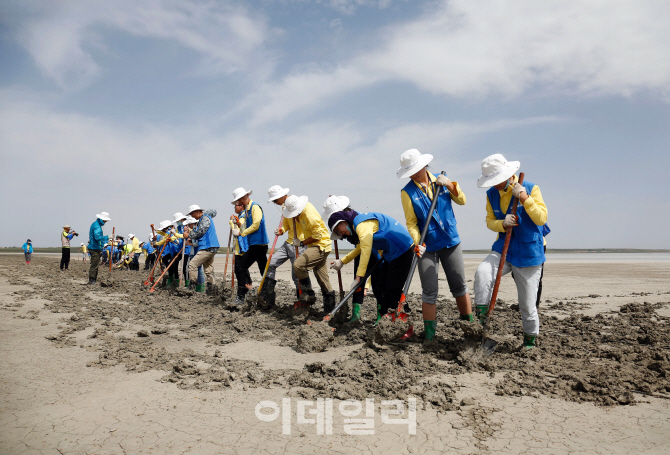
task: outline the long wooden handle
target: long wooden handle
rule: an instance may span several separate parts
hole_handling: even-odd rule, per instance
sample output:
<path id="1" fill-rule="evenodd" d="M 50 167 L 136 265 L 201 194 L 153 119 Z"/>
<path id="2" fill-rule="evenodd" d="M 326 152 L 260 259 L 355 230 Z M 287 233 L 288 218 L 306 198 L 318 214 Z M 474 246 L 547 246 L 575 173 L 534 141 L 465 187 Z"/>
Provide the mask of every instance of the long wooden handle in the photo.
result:
<path id="1" fill-rule="evenodd" d="M 504 266 L 511 239 L 512 229 L 511 225 L 510 227 L 506 228 L 506 233 L 505 240 L 500 260 L 493 291 L 491 300 L 489 306 L 487 321 L 488 321 L 494 309 L 501 280 Z M 517 198 L 513 197 L 510 203 L 512 206 L 512 215 L 516 216 L 518 204 Z M 518 183 L 523 185 L 524 177 L 524 173 L 520 173 Z"/>
<path id="2" fill-rule="evenodd" d="M 114 251 L 114 243 L 112 242 L 111 248 L 111 252 L 109 260 L 110 265 L 109 270 L 110 274 L 112 270 L 112 259 Z M 115 227 L 113 227 L 113 231 L 112 238 L 113 239 L 115 235 Z"/>
<path id="3" fill-rule="evenodd" d="M 279 235 L 275 235 L 275 238 L 271 249 L 270 254 L 267 260 L 266 265 L 262 279 L 258 288 L 258 295 L 260 295 L 270 264 L 274 250 L 275 250 L 276 244 L 279 237 Z M 279 224 L 278 229 L 282 227 L 284 218 L 282 214 Z"/>
<path id="4" fill-rule="evenodd" d="M 340 294 L 340 298 L 341 300 L 344 296 L 343 284 L 342 281 L 341 270 L 337 271 L 339 286 Z M 334 240 L 335 252 L 335 256 L 336 260 L 339 260 L 339 253 L 337 240 Z"/>
<path id="5" fill-rule="evenodd" d="M 164 270 L 156 282 L 155 282 L 150 290 L 150 292 L 154 292 L 155 291 L 155 287 L 160 281 L 164 275 L 169 269 L 170 267 L 175 261 L 179 256 L 179 254 L 177 254 L 168 265 Z M 182 247 L 182 253 L 185 247 L 185 242 Z M 167 241 L 166 244 L 168 243 Z"/>
<path id="6" fill-rule="evenodd" d="M 294 238 L 294 240 L 298 238 L 297 231 L 297 226 L 296 219 L 295 216 L 292 220 L 293 224 Z M 295 250 L 296 260 L 298 259 L 299 255 L 299 248 L 295 245 Z M 299 294 L 302 294 L 302 290 L 299 282 L 298 285 L 298 290 Z"/>

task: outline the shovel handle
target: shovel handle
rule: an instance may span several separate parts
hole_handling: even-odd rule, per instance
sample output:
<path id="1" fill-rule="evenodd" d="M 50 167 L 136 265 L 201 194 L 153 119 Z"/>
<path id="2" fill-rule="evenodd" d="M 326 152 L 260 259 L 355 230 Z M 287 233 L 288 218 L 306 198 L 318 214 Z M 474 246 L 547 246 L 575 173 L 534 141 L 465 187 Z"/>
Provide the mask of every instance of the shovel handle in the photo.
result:
<path id="1" fill-rule="evenodd" d="M 150 292 L 154 292 L 155 291 L 155 287 L 169 269 L 170 267 L 175 261 L 179 256 L 181 254 L 177 254 L 168 265 L 164 270 L 156 282 L 155 282 L 150 290 Z M 185 242 L 182 247 L 182 252 L 184 251 L 185 247 Z M 167 241 L 166 244 L 168 243 Z"/>
<path id="2" fill-rule="evenodd" d="M 381 258 L 369 269 L 364 277 L 360 280 L 358 285 L 354 288 L 349 291 L 341 300 L 335 308 L 328 314 L 324 317 L 323 321 L 327 322 L 346 302 L 361 286 L 364 286 L 367 281 L 384 260 L 385 259 Z"/>
<path id="3" fill-rule="evenodd" d="M 297 235 L 297 226 L 296 219 L 295 216 L 292 220 L 293 226 L 294 235 L 294 239 L 298 238 Z M 296 260 L 298 259 L 299 255 L 299 248 L 295 245 L 295 250 Z M 300 295 L 302 294 L 302 290 L 300 285 L 298 282 L 298 291 Z"/>
<path id="4" fill-rule="evenodd" d="M 263 276 L 258 289 L 258 293 L 256 294 L 260 295 L 270 264 L 276 245 L 279 235 L 275 235 L 275 237 L 266 265 Z M 278 229 L 282 227 L 284 218 L 282 214 L 279 224 Z"/>
<path id="5" fill-rule="evenodd" d="M 506 230 L 505 240 L 499 264 L 493 291 L 486 320 L 488 328 L 488 322 L 494 309 L 501 280 L 504 266 L 511 239 L 512 229 L 513 229 L 510 225 Z M 516 216 L 518 204 L 517 199 L 513 197 L 510 203 L 512 206 L 512 215 Z M 518 183 L 523 185 L 524 177 L 524 173 L 520 173 Z"/>
<path id="6" fill-rule="evenodd" d="M 340 294 L 340 298 L 344 297 L 343 285 L 342 281 L 341 270 L 337 271 L 339 287 Z M 335 252 L 335 256 L 336 260 L 339 260 L 339 255 L 338 244 L 337 240 L 334 240 Z"/>

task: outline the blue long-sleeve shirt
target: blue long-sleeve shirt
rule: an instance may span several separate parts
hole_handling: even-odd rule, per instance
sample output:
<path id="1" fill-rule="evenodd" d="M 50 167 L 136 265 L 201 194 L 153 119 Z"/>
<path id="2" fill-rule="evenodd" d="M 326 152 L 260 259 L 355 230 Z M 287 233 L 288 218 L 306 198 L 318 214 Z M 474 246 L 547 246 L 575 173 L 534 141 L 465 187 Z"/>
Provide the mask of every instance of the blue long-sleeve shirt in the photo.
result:
<path id="1" fill-rule="evenodd" d="M 26 243 L 25 242 L 22 246 L 24 253 L 32 253 L 33 251 L 33 249 L 32 244 Z"/>
<path id="2" fill-rule="evenodd" d="M 89 231 L 89 242 L 88 246 L 89 250 L 102 251 L 103 247 L 109 240 L 108 236 L 103 235 L 102 227 L 104 224 L 103 220 L 97 219 L 92 224 Z"/>

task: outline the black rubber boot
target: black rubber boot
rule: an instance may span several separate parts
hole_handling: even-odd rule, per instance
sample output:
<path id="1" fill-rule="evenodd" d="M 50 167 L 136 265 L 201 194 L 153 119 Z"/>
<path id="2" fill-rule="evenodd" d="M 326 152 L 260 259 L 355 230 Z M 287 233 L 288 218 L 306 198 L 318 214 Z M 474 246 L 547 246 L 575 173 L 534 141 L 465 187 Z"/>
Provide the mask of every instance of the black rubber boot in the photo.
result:
<path id="1" fill-rule="evenodd" d="M 266 278 L 263 284 L 263 287 L 259 296 L 259 303 L 266 307 L 274 306 L 276 299 L 276 295 L 275 291 L 276 281 L 275 279 Z"/>
<path id="2" fill-rule="evenodd" d="M 314 291 L 312 288 L 310 279 L 308 278 L 300 280 L 301 289 L 303 293 L 299 295 L 299 301 L 304 304 L 311 305 L 316 302 L 316 296 Z"/>
<path id="3" fill-rule="evenodd" d="M 334 309 L 336 304 L 335 301 L 335 291 L 331 291 L 323 294 L 324 304 L 323 302 L 324 308 L 325 313 L 329 313 Z"/>

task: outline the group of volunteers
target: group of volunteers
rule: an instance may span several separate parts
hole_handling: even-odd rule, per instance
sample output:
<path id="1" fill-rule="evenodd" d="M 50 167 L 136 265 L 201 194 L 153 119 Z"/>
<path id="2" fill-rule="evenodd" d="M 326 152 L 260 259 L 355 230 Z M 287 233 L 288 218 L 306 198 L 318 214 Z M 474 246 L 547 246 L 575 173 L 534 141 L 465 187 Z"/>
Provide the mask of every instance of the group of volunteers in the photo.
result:
<path id="1" fill-rule="evenodd" d="M 323 210 L 320 214 L 306 196 L 291 195 L 289 189 L 278 185 L 268 188 L 269 202 L 282 208 L 282 221 L 274 233 L 276 237 L 287 235 L 286 241 L 274 249 L 268 265 L 268 237 L 263 207 L 251 199 L 252 192 L 240 187 L 234 190 L 232 200 L 234 212 L 228 220 L 234 248 L 234 271 L 237 282 L 235 304 L 240 304 L 253 286 L 249 271 L 255 262 L 262 276 L 267 269 L 259 294 L 259 303 L 269 306 L 275 305 L 276 269 L 287 261 L 291 262 L 292 277 L 300 306 L 309 307 L 318 300 L 308 272 L 313 273 L 320 288 L 325 312 L 333 311 L 337 303 L 328 272 L 332 241 L 344 239 L 355 248 L 342 258 L 330 262 L 330 268 L 339 271 L 348 263 L 354 262 L 353 305 L 351 320 L 359 320 L 362 302 L 370 286 L 377 303 L 377 320 L 396 311 L 416 254 L 422 290 L 422 310 L 425 340 L 433 340 L 436 332 L 436 303 L 438 295 L 438 270 L 441 265 L 462 320 L 485 322 L 508 227 L 513 227 L 503 274 L 512 273 L 516 285 L 523 328 L 523 347 L 534 348 L 539 330 L 538 307 L 546 248 L 544 237 L 548 234 L 547 209 L 538 186 L 527 181 L 520 183 L 516 174 L 521 164 L 517 161 L 509 162 L 499 153 L 482 160 L 478 187 L 487 189 L 486 219 L 487 227 L 498 234 L 491 252 L 478 267 L 474 278 L 475 314 L 473 310 L 465 275 L 464 259 L 453 204 L 465 205 L 466 197 L 458 183 L 441 174 L 435 175 L 427 169 L 434 156 L 412 149 L 402 153 L 397 178 L 410 180 L 401 190 L 401 201 L 405 217 L 404 224 L 383 213 L 356 211 L 349 197 L 332 195 L 323 203 Z M 167 269 L 167 287 L 179 286 L 179 264 L 181 260 L 184 285 L 198 292 L 216 293 L 213 269 L 214 259 L 220 245 L 213 220 L 218 212 L 192 205 L 186 215 L 177 212 L 171 220 L 162 221 L 146 243 L 129 236 L 132 242 L 123 247 L 123 258 L 136 260 L 138 253 L 144 250 L 148 269 L 158 257 Z M 102 251 L 115 242 L 103 234 L 102 227 L 110 218 L 108 213 L 102 211 L 90 228 L 88 248 L 91 256 L 89 284 L 95 283 Z M 518 202 L 516 215 L 512 214 L 512 198 Z M 428 222 L 424 241 L 419 241 Z M 435 210 L 429 214 L 436 197 Z"/>

